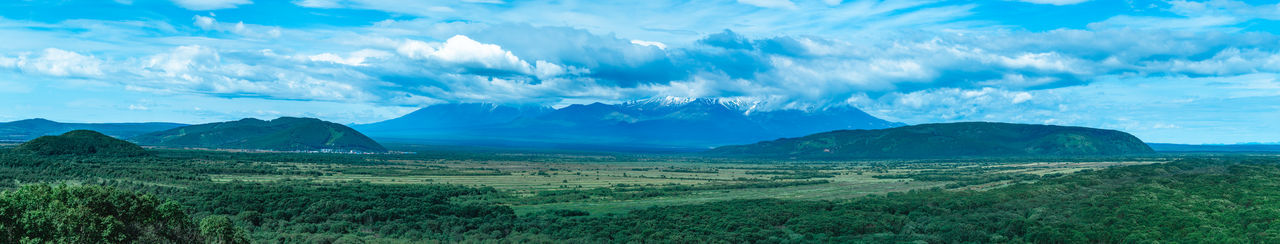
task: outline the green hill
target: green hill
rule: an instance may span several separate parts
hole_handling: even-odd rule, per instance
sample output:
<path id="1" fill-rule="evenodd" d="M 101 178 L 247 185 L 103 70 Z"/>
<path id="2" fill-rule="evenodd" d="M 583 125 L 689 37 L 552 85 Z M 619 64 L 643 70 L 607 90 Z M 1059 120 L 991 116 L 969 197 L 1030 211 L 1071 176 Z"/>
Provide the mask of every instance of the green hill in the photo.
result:
<path id="1" fill-rule="evenodd" d="M 29 141 L 18 146 L 15 150 L 43 155 L 94 155 L 117 156 L 138 156 L 148 154 L 145 150 L 137 145 L 102 134 L 95 131 L 85 130 L 74 130 L 58 136 L 43 136 Z"/>
<path id="2" fill-rule="evenodd" d="M 706 153 L 713 155 L 821 159 L 870 158 L 929 158 L 952 157 L 1025 156 L 1076 156 L 1133 154 L 1154 153 L 1152 149 L 1137 138 L 1127 133 L 1118 131 L 1078 127 L 979 122 L 927 124 L 876 130 L 842 130 L 816 134 L 798 138 L 789 138 L 744 145 L 718 147 Z"/>
<path id="3" fill-rule="evenodd" d="M 48 135 L 57 135 L 74 130 L 90 130 L 118 138 L 131 138 L 142 134 L 170 129 L 182 126 L 186 124 L 168 123 L 65 123 L 36 118 L 9 122 L 0 122 L 0 141 L 25 141 Z"/>
<path id="4" fill-rule="evenodd" d="M 301 118 L 284 117 L 269 121 L 250 118 L 234 121 L 186 126 L 142 135 L 133 139 L 140 144 L 173 147 L 221 148 L 230 149 L 254 149 L 288 151 L 322 151 L 327 150 L 342 151 L 383 152 L 387 151 L 384 147 L 366 136 L 346 126 L 311 118 Z"/>

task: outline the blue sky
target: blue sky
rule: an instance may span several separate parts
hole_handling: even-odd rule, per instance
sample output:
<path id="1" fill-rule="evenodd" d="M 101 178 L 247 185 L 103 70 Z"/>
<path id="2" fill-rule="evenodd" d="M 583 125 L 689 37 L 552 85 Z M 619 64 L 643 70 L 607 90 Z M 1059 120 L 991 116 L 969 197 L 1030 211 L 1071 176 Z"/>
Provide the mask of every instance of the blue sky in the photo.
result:
<path id="1" fill-rule="evenodd" d="M 725 0 L 721 1 L 521 1 L 499 0 L 426 1 L 395 0 L 91 0 L 19 1 L 0 2 L 0 121 L 39 117 L 68 122 L 120 122 L 159 121 L 201 123 L 250 117 L 309 116 L 344 123 L 367 123 L 393 118 L 425 105 L 454 102 L 563 105 L 572 103 L 615 102 L 656 97 L 715 97 L 754 101 L 773 109 L 852 105 L 889 120 L 911 123 L 987 121 L 1088 126 L 1128 131 L 1149 142 L 1200 143 L 1280 142 L 1280 5 L 1273 1 L 1121 1 L 1081 0 L 964 1 Z"/>

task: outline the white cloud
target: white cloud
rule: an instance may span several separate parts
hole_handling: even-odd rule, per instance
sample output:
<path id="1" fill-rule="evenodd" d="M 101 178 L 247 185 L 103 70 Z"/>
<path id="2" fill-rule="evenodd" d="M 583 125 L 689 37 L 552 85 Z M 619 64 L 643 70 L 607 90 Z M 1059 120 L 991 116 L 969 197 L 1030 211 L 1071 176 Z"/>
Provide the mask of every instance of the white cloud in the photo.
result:
<path id="1" fill-rule="evenodd" d="M 213 30 L 217 28 L 217 22 L 215 18 L 200 15 L 196 15 L 193 17 L 194 21 L 194 25 L 204 30 Z"/>
<path id="2" fill-rule="evenodd" d="M 665 50 L 667 47 L 667 45 L 663 43 L 659 42 L 652 41 L 634 40 L 629 41 L 633 44 L 641 46 L 650 46 Z"/>
<path id="3" fill-rule="evenodd" d="M 767 8 L 779 8 L 792 9 L 797 8 L 795 4 L 789 0 L 738 0 L 738 3 Z"/>
<path id="4" fill-rule="evenodd" d="M 1045 4 L 1062 6 L 1065 5 L 1072 5 L 1090 1 L 1091 0 L 1016 0 L 1018 1 L 1037 4 Z"/>
<path id="5" fill-rule="evenodd" d="M 1150 61 L 1143 63 L 1146 70 L 1152 73 L 1163 73 L 1170 72 L 1203 75 L 1235 75 L 1262 72 L 1280 72 L 1280 53 L 1255 49 L 1242 50 L 1237 48 L 1227 48 L 1217 53 L 1211 57 L 1200 60 L 1190 60 L 1185 58 L 1156 61 Z"/>
<path id="6" fill-rule="evenodd" d="M 47 48 L 38 56 L 21 56 L 15 60 L 0 60 L 0 64 L 6 64 L 12 62 L 11 65 L 3 65 L 19 68 L 25 72 L 33 72 L 56 76 L 99 76 L 103 74 L 102 66 L 104 66 L 102 61 L 92 56 L 86 56 L 78 53 L 55 48 Z"/>
<path id="7" fill-rule="evenodd" d="M 240 5 L 252 4 L 252 1 L 248 0 L 171 0 L 177 5 L 183 8 L 190 10 L 202 11 L 205 10 L 215 10 L 220 9 L 235 8 Z"/>
<path id="8" fill-rule="evenodd" d="M 399 47 L 395 50 L 399 53 L 407 57 L 417 59 L 430 57 L 437 49 L 431 44 L 423 41 L 413 40 L 406 40 L 403 44 L 399 45 Z"/>
<path id="9" fill-rule="evenodd" d="M 246 37 L 255 38 L 278 38 L 283 34 L 279 27 L 275 27 L 247 24 L 243 22 L 238 22 L 234 24 L 226 23 L 221 23 L 216 19 L 211 16 L 207 16 L 195 15 L 193 18 L 194 22 L 193 24 L 203 30 L 210 31 L 226 32 L 235 34 Z"/>
<path id="10" fill-rule="evenodd" d="M 138 77 L 125 85 L 129 90 L 163 93 L 201 93 L 225 96 L 262 96 L 281 99 L 302 99 L 326 101 L 367 101 L 377 98 L 354 84 L 365 78 L 358 76 L 325 74 L 318 69 L 300 68 L 307 66 L 285 65 L 292 62 L 292 57 L 275 55 L 268 51 L 257 53 L 238 53 L 236 58 L 226 58 L 216 49 L 195 45 L 176 47 L 167 52 L 154 55 L 141 63 L 142 69 L 130 71 Z M 337 58 L 342 61 L 362 61 L 366 58 L 387 53 L 378 51 L 359 51 L 351 53 L 351 58 Z M 341 78 L 348 81 L 342 83 L 331 78 Z M 315 55 L 323 58 L 329 55 Z"/>
<path id="11" fill-rule="evenodd" d="M 353 52 L 345 58 L 333 53 L 325 53 L 308 56 L 307 58 L 312 61 L 323 62 L 328 62 L 353 66 L 368 66 L 369 64 L 365 63 L 365 60 L 371 58 L 381 58 L 391 56 L 391 53 L 379 50 L 369 49 L 364 49 L 359 51 Z"/>
<path id="12" fill-rule="evenodd" d="M 17 66 L 18 59 L 2 56 L 0 56 L 0 67 L 7 68 L 13 68 Z"/>
<path id="13" fill-rule="evenodd" d="M 584 69 L 573 67 L 566 67 L 546 61 L 538 60 L 534 66 L 498 45 L 478 42 L 464 35 L 456 35 L 441 43 L 431 43 L 415 40 L 406 40 L 396 47 L 396 53 L 412 59 L 428 59 L 467 68 L 506 71 L 545 78 L 551 76 L 582 73 Z"/>
<path id="14" fill-rule="evenodd" d="M 462 35 L 458 35 L 448 39 L 441 48 L 435 51 L 432 56 L 444 61 L 456 63 L 466 63 L 477 64 L 485 68 L 495 69 L 512 70 L 519 71 L 525 73 L 529 73 L 529 64 L 521 60 L 509 51 L 503 50 L 499 45 L 480 43 Z"/>
<path id="15" fill-rule="evenodd" d="M 312 8 L 337 8 L 342 7 L 338 0 L 296 0 L 292 2 L 299 6 L 307 7 Z"/>
<path id="16" fill-rule="evenodd" d="M 1014 104 L 1019 104 L 1030 100 L 1034 98 L 1033 97 L 1030 93 L 1026 92 L 1020 92 L 1015 94 L 1012 100 L 1013 105 Z"/>
<path id="17" fill-rule="evenodd" d="M 151 56 L 143 66 L 144 71 L 149 71 L 153 70 L 166 77 L 177 78 L 188 80 L 196 79 L 199 77 L 188 74 L 193 71 L 197 71 L 206 70 L 220 62 L 221 59 L 217 52 L 209 48 L 197 45 L 189 45 L 175 48 L 170 52 L 158 54 Z"/>

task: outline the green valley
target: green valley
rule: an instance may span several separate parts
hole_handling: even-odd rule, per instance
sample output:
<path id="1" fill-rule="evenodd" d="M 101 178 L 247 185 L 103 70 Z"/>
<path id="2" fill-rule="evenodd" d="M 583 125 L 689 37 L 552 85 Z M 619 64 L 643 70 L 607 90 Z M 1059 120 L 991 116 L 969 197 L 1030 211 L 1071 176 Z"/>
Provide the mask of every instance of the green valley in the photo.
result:
<path id="1" fill-rule="evenodd" d="M 179 150 L 152 150 L 141 158 L 94 154 L 36 155 L 14 148 L 0 150 L 1 188 L 13 190 L 51 184 L 97 186 L 144 194 L 183 206 L 186 223 L 227 221 L 228 232 L 256 242 L 306 243 L 348 241 L 383 243 L 434 241 L 586 242 L 590 243 L 643 241 L 674 242 L 902 242 L 906 241 L 1039 242 L 1046 240 L 1074 240 L 1092 242 L 1122 242 L 1126 240 L 1195 240 L 1217 236 L 1249 241 L 1271 240 L 1269 222 L 1277 216 L 1250 214 L 1280 211 L 1280 207 L 1257 203 L 1279 181 L 1280 163 L 1271 156 L 1178 154 L 1090 157 L 999 158 L 825 161 L 727 158 L 681 155 L 536 151 L 430 150 L 409 154 L 364 155 L 297 153 L 245 153 Z M 1178 225 L 1143 218 L 1152 212 L 1177 217 Z M 1212 187 L 1203 182 L 1232 182 L 1233 188 Z"/>

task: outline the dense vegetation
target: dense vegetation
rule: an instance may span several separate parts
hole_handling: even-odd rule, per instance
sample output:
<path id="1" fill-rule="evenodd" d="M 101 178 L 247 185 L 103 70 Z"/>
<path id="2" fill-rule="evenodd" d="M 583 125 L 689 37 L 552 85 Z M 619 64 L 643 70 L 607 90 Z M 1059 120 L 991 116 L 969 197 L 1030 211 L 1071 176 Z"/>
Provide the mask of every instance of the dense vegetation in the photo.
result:
<path id="1" fill-rule="evenodd" d="M 1061 155 L 1084 156 L 1139 154 L 1154 153 L 1152 149 L 1137 138 L 1125 132 L 1078 127 L 977 122 L 960 123 L 927 124 L 876 130 L 846 130 L 821 133 L 798 138 L 788 138 L 748 145 L 719 147 L 707 153 L 714 155 L 827 159 L 871 158 L 920 158 Z"/>
<path id="2" fill-rule="evenodd" d="M 361 133 L 343 125 L 310 118 L 301 118 L 284 117 L 269 121 L 253 119 L 187 126 L 145 134 L 132 139 L 141 144 L 174 147 L 256 149 L 286 151 L 319 151 L 323 150 L 377 152 L 387 151 L 384 147 Z"/>
<path id="3" fill-rule="evenodd" d="M 664 207 L 633 212 L 625 216 L 597 218 L 567 218 L 545 215 L 527 217 L 520 231 L 537 235 L 521 237 L 594 242 L 766 242 L 885 242 L 976 243 L 1002 242 L 1069 243 L 1198 242 L 1241 243 L 1274 243 L 1280 240 L 1280 202 L 1269 200 L 1280 193 L 1280 162 L 1273 159 L 1232 161 L 1212 160 L 1187 160 L 1166 164 L 1135 166 L 1090 172 L 987 191 L 961 191 L 933 190 L 898 193 L 833 202 L 825 201 L 742 200 L 697 205 Z"/>
<path id="4" fill-rule="evenodd" d="M 14 191 L 0 193 L 0 242 L 7 243 L 196 243 L 206 240 L 229 240 L 215 243 L 245 243 L 248 239 L 236 238 L 240 230 L 234 225 L 222 225 L 200 224 L 199 229 L 178 203 L 159 199 L 153 196 L 118 190 L 114 188 L 97 186 L 70 186 L 28 185 Z"/>
<path id="5" fill-rule="evenodd" d="M 17 151 L 42 155 L 91 155 L 114 156 L 139 156 L 147 154 L 144 149 L 132 143 L 110 137 L 94 131 L 84 130 L 74 130 L 58 136 L 43 136 L 33 140 L 24 143 L 17 147 Z"/>
<path id="6" fill-rule="evenodd" d="M 573 209 L 558 209 L 517 215 L 511 208 L 520 204 L 577 201 L 643 201 L 726 189 L 782 187 L 789 185 L 825 184 L 834 166 L 796 165 L 757 171 L 760 175 L 811 179 L 792 181 L 762 179 L 754 183 L 642 186 L 621 184 L 606 188 L 550 190 L 522 196 L 490 188 L 426 183 L 404 184 L 376 184 L 359 181 L 280 180 L 215 182 L 209 175 L 264 175 L 305 176 L 328 173 L 316 171 L 320 164 L 344 164 L 369 171 L 405 155 L 362 156 L 325 154 L 245 154 L 187 151 L 160 151 L 143 157 L 116 157 L 100 155 L 66 155 L 44 156 L 0 149 L 0 180 L 0 188 L 12 189 L 0 197 L 0 233 L 6 233 L 4 243 L 28 240 L 111 242 L 255 241 L 299 243 L 497 240 L 515 242 L 576 242 L 599 243 L 636 242 L 752 242 L 763 243 L 848 242 L 1009 243 L 1032 242 L 1066 243 L 1163 242 L 1280 242 L 1280 204 L 1268 199 L 1280 194 L 1280 160 L 1265 158 L 1186 159 L 1171 163 L 1123 167 L 1066 174 L 1037 175 L 1006 171 L 994 163 L 976 162 L 964 167 L 933 167 L 900 174 L 876 173 L 877 177 L 898 180 L 939 180 L 967 186 L 1002 181 L 1014 183 L 982 191 L 940 188 L 828 201 L 803 201 L 768 199 L 738 200 L 649 208 L 619 215 L 591 213 Z M 102 233 L 94 219 L 124 222 L 107 235 L 86 236 L 79 233 Z M 653 168 L 653 172 L 712 173 L 711 167 Z M 89 187 L 22 185 L 34 182 L 78 182 Z M 485 154 L 500 161 L 528 156 Z M 50 223 L 83 224 L 87 227 L 60 227 Z M 916 160 L 903 168 L 934 164 Z M 48 218 L 19 217 L 52 213 Z M 869 173 L 878 172 L 878 166 L 863 168 Z M 718 167 L 719 171 L 739 170 L 733 167 Z M 64 206 L 71 210 L 45 211 Z"/>

